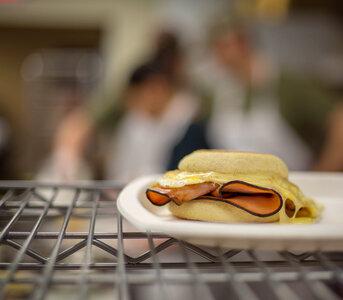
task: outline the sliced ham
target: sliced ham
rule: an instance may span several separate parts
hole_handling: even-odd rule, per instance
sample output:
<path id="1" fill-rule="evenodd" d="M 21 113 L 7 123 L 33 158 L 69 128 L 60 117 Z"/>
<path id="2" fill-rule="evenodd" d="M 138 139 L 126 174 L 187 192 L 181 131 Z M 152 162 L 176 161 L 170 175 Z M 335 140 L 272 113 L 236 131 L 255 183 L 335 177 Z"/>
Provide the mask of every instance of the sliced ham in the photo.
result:
<path id="1" fill-rule="evenodd" d="M 172 200 L 179 205 L 190 200 L 192 200 L 204 195 L 208 194 L 217 189 L 219 186 L 218 184 L 205 182 L 206 183 L 195 184 L 191 185 L 187 185 L 179 188 L 170 188 L 156 187 L 148 189 L 146 193 L 148 198 L 153 204 L 158 205 L 163 205 Z"/>
<path id="2" fill-rule="evenodd" d="M 282 197 L 274 190 L 257 186 L 241 181 L 232 181 L 220 186 L 220 185 L 208 182 L 204 183 L 184 186 L 179 188 L 171 188 L 155 187 L 147 190 L 146 195 L 151 202 L 156 205 L 163 205 L 170 201 L 174 201 L 178 205 L 191 200 L 198 200 L 205 199 L 224 202 L 246 211 L 251 214 L 262 217 L 266 217 L 276 213 L 282 208 Z"/>

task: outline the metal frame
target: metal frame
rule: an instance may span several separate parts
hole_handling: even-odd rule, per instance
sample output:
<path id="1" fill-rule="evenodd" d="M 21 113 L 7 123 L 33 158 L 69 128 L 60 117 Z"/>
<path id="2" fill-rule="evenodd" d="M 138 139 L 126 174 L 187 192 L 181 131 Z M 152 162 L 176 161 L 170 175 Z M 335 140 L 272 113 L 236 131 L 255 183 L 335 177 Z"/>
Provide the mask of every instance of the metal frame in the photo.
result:
<path id="1" fill-rule="evenodd" d="M 0 181 L 0 299 L 12 298 L 14 293 L 17 298 L 45 299 L 54 294 L 66 291 L 71 288 L 76 299 L 92 298 L 94 293 L 100 293 L 106 289 L 108 298 L 125 299 L 299 299 L 341 299 L 343 295 L 343 253 L 324 253 L 320 252 L 295 254 L 288 252 L 262 252 L 252 249 L 247 251 L 228 249 L 199 247 L 162 234 L 127 230 L 128 226 L 116 209 L 116 197 L 109 193 L 118 193 L 123 185 L 110 182 L 87 182 L 59 184 L 22 181 Z M 70 231 L 67 226 L 76 219 L 87 221 L 86 231 Z M 103 218 L 107 218 L 109 231 L 100 231 L 96 229 L 97 222 Z M 45 222 L 52 222 L 58 230 L 52 231 L 45 228 Z M 54 244 L 47 256 L 41 252 L 47 252 L 44 245 L 49 242 Z M 95 253 L 94 249 L 100 249 L 106 253 L 107 258 Z M 129 254 L 136 244 L 139 252 L 134 255 Z M 73 255 L 78 253 L 80 261 L 74 260 Z M 31 246 L 35 243 L 39 243 L 38 250 Z M 143 243 L 147 248 L 140 250 Z M 62 226 L 55 220 L 62 220 Z"/>

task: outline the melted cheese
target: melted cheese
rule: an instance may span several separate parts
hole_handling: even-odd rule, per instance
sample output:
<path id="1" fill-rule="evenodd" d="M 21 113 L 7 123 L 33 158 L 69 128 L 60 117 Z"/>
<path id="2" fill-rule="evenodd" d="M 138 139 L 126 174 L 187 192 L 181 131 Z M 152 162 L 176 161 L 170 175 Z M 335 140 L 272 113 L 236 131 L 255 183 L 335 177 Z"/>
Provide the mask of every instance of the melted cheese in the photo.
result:
<path id="1" fill-rule="evenodd" d="M 224 184 L 230 181 L 239 180 L 258 186 L 275 190 L 277 192 L 283 197 L 283 206 L 279 212 L 279 223 L 292 223 L 301 224 L 312 223 L 314 219 L 318 217 L 322 207 L 317 204 L 314 200 L 304 195 L 299 188 L 299 187 L 285 179 L 279 177 L 267 176 L 256 174 L 228 174 L 213 172 L 190 172 L 176 170 L 165 173 L 155 184 L 168 188 L 176 188 L 184 186 L 206 182 L 212 182 L 220 184 Z M 286 212 L 286 200 L 288 199 L 294 203 L 294 213 L 290 217 Z"/>

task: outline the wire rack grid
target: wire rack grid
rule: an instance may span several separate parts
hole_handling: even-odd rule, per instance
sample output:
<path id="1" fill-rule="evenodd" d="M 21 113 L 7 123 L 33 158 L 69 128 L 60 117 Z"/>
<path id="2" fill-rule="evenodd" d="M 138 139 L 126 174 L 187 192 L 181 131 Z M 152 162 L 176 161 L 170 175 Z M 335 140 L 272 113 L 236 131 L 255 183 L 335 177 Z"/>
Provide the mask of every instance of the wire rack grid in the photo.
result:
<path id="1" fill-rule="evenodd" d="M 0 299 L 60 299 L 64 297 L 81 299 L 179 299 L 343 299 L 343 253 L 337 252 L 326 253 L 320 252 L 300 253 L 213 248 L 199 247 L 162 234 L 138 231 L 124 220 L 116 208 L 116 198 L 123 185 L 105 181 L 59 184 L 53 184 L 33 182 L 0 181 Z"/>

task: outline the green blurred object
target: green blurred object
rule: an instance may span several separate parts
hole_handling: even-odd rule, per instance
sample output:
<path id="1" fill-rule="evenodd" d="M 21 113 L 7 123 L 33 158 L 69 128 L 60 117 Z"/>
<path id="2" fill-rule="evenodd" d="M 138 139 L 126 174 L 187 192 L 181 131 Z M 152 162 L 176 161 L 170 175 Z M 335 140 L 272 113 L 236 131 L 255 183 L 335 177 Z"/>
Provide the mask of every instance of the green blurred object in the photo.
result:
<path id="1" fill-rule="evenodd" d="M 339 93 L 324 85 L 323 83 L 316 80 L 305 74 L 300 75 L 285 71 L 283 71 L 280 76 L 279 89 L 280 110 L 282 115 L 288 122 L 310 146 L 316 154 L 319 152 L 324 139 L 327 127 L 327 121 L 330 114 L 333 110 L 339 99 Z"/>

